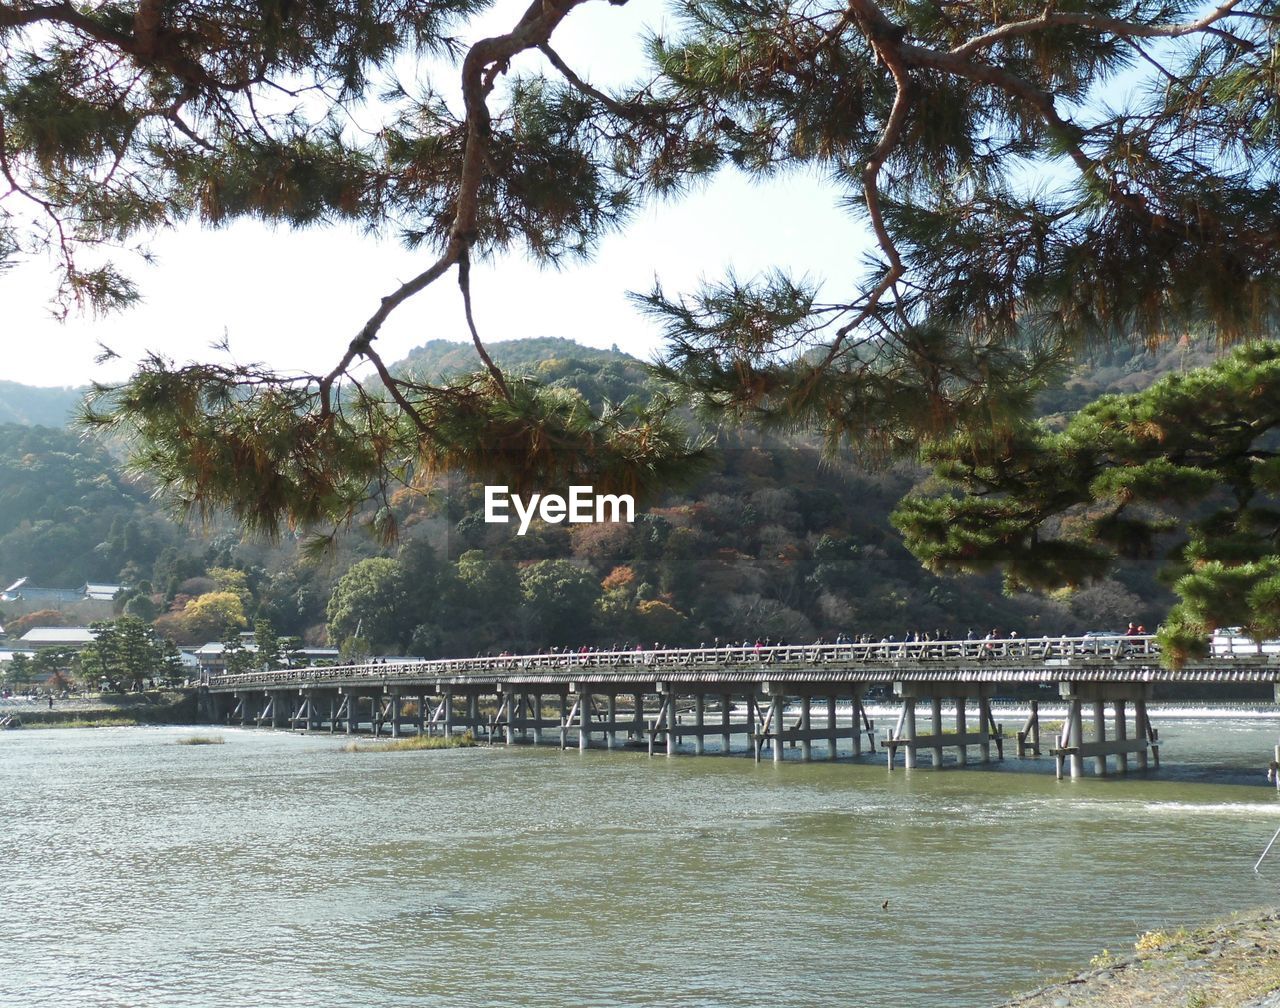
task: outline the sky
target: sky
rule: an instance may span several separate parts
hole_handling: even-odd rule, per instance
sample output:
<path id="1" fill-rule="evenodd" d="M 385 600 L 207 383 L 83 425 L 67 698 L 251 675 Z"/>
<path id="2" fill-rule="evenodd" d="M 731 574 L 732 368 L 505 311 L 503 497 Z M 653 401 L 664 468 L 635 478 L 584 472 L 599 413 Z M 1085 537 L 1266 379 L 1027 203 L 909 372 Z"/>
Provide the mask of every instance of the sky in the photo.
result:
<path id="1" fill-rule="evenodd" d="M 144 298 L 141 305 L 105 318 L 74 316 L 61 323 L 49 311 L 55 283 L 49 261 L 30 261 L 0 274 L 0 378 L 33 385 L 63 386 L 124 379 L 147 352 L 156 351 L 177 361 L 223 359 L 209 348 L 226 337 L 234 360 L 264 363 L 283 370 L 325 373 L 339 361 L 348 343 L 386 294 L 430 264 L 430 251 L 407 252 L 392 238 L 377 240 L 340 226 L 296 232 L 242 220 L 216 231 L 189 224 L 157 235 L 149 242 L 156 264 L 132 270 Z M 659 333 L 627 299 L 627 291 L 648 291 L 657 277 L 669 293 L 694 290 L 700 278 L 719 279 L 731 268 L 743 279 L 776 267 L 845 288 L 858 273 L 870 239 L 866 230 L 837 208 L 838 192 L 813 175 L 788 174 L 762 184 L 726 170 L 705 188 L 673 202 L 645 207 L 622 232 L 606 237 L 592 261 L 545 270 L 515 255 L 472 266 L 472 286 L 478 330 L 486 342 L 555 335 L 652 359 L 660 345 Z M 643 65 L 636 37 L 643 27 L 663 28 L 662 0 L 632 0 L 623 7 L 595 2 L 576 9 L 555 34 L 554 45 L 567 62 L 596 85 L 629 78 Z M 382 358 L 390 363 L 429 339 L 468 340 L 456 282 L 451 275 L 395 311 L 377 339 Z M 476 38 L 514 24 L 524 2 L 501 0 L 475 27 Z M 540 56 L 527 55 L 513 69 L 528 70 L 543 64 Z M 120 356 L 105 364 L 95 364 L 103 345 Z"/>

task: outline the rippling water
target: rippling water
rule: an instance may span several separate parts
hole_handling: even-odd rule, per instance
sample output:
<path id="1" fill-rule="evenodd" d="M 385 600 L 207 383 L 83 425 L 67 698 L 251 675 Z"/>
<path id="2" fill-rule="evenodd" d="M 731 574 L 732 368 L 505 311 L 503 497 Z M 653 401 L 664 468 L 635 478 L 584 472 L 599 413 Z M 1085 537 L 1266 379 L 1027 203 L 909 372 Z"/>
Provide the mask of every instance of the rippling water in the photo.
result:
<path id="1" fill-rule="evenodd" d="M 330 737 L 221 729 L 222 746 L 177 746 L 191 728 L 0 732 L 0 807 L 5 852 L 0 911 L 0 1006 L 438 1006 L 489 1002 L 561 1008 L 594 1005 L 983 1006 L 1052 974 L 1076 970 L 1103 947 L 1125 949 L 1139 932 L 1277 901 L 1280 855 L 1255 875 L 1252 864 L 1280 824 L 1280 800 L 1260 780 L 1280 719 L 1160 720 L 1166 769 L 1152 779 L 1055 781 L 1048 759 L 1027 770 L 886 771 L 883 764 L 755 764 L 745 758 L 650 758 L 636 754 L 530 749 L 348 754 Z"/>

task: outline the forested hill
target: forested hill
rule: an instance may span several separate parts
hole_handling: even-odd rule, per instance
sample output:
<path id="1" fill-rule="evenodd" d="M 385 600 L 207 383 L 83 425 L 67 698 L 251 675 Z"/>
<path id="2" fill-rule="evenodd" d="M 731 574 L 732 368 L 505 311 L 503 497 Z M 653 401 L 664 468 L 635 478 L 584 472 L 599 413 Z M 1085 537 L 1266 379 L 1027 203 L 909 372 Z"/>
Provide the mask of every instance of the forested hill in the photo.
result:
<path id="1" fill-rule="evenodd" d="M 29 577 L 33 586 L 72 587 L 88 581 L 112 581 L 121 576 L 136 580 L 143 571 L 149 572 L 161 549 L 185 537 L 164 516 L 150 494 L 150 488 L 124 476 L 116 459 L 101 447 L 66 429 L 0 424 L 0 578 L 6 585 L 20 577 Z"/>
<path id="2" fill-rule="evenodd" d="M 248 539 L 233 525 L 183 529 L 169 520 L 146 484 L 124 476 L 112 455 L 69 431 L 0 425 L 0 583 L 28 576 L 34 584 L 70 586 L 97 579 L 131 585 L 121 605 L 182 643 L 204 643 L 262 616 L 281 633 L 339 645 L 358 629 L 374 650 L 438 656 L 574 643 L 616 644 L 640 639 L 675 644 L 764 636 L 800 640 L 842 632 L 900 636 L 904 632 L 1003 628 L 1026 635 L 1121 627 L 1131 619 L 1154 625 L 1171 600 L 1146 568 L 1120 564 L 1099 584 L 1070 594 L 1005 596 L 996 577 L 953 579 L 930 576 L 905 549 L 887 514 L 922 474 L 910 463 L 878 471 L 825 463 L 812 443 L 737 432 L 719 435 L 718 466 L 696 485 L 655 502 L 630 526 L 535 525 L 526 536 L 483 522 L 481 488 L 457 483 L 426 496 L 404 490 L 392 500 L 403 535 L 399 546 L 383 550 L 359 532 L 343 536 L 324 562 L 309 561 L 294 538 L 273 544 Z M 495 344 L 495 355 L 506 367 L 582 391 L 588 398 L 617 400 L 646 389 L 645 365 L 621 352 L 585 349 L 564 339 Z M 1104 391 L 1144 388 L 1158 373 L 1201 364 L 1202 350 L 1175 347 L 1088 361 L 1040 402 L 1046 413 L 1070 411 Z M 435 340 L 410 356 L 424 377 L 476 369 L 471 346 Z"/>
<path id="3" fill-rule="evenodd" d="M 16 424 L 61 427 L 69 421 L 85 392 L 84 388 L 57 387 L 50 388 L 31 386 L 0 379 L 0 424 Z"/>
<path id="4" fill-rule="evenodd" d="M 636 393 L 643 393 L 650 382 L 648 370 L 641 361 L 616 349 L 604 350 L 583 346 L 571 340 L 554 337 L 544 337 L 490 343 L 487 348 L 496 364 L 509 372 L 530 375 L 551 386 L 576 389 L 596 408 L 604 401 L 619 402 Z M 413 375 L 424 382 L 479 371 L 481 363 L 472 344 L 441 340 L 432 340 L 410 352 L 404 360 L 393 366 L 393 372 Z"/>

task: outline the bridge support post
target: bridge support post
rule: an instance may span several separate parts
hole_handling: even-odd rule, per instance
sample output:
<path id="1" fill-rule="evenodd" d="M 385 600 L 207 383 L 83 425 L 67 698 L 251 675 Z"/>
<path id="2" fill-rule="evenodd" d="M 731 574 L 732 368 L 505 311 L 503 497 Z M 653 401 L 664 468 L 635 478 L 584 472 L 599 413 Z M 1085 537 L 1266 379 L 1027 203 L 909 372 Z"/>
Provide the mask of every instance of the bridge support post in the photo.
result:
<path id="1" fill-rule="evenodd" d="M 965 697 L 957 697 L 955 701 L 956 705 L 956 733 L 959 740 L 957 747 L 957 757 L 958 765 L 962 767 L 967 766 L 968 760 L 967 745 L 965 739 L 967 728 L 967 702 Z"/>
<path id="2" fill-rule="evenodd" d="M 904 700 L 904 715 L 903 724 L 905 732 L 905 736 L 909 742 L 904 754 L 904 768 L 913 770 L 916 766 L 916 752 L 914 743 L 917 735 L 916 724 L 915 697 L 910 697 Z"/>
<path id="3" fill-rule="evenodd" d="M 645 741 L 644 698 L 643 692 L 636 692 L 633 696 L 634 705 L 632 726 L 629 736 L 638 742 Z"/>
<path id="4" fill-rule="evenodd" d="M 562 751 L 567 748 L 567 737 L 569 714 L 567 693 L 563 692 L 559 694 L 559 747 Z"/>
<path id="5" fill-rule="evenodd" d="M 731 741 L 730 722 L 732 706 L 732 698 L 730 693 L 724 693 L 721 697 L 722 712 L 721 717 L 721 749 L 723 754 L 729 754 L 731 750 Z"/>
<path id="6" fill-rule="evenodd" d="M 770 712 L 768 720 L 770 732 L 761 734 L 770 734 L 772 738 L 772 758 L 775 763 L 783 761 L 783 746 L 782 741 L 784 726 L 785 699 L 780 686 L 773 684 L 767 685 L 771 698 Z"/>
<path id="7" fill-rule="evenodd" d="M 389 691 L 391 729 L 391 738 L 398 739 L 401 734 L 401 695 L 399 689 L 393 688 Z"/>
<path id="8" fill-rule="evenodd" d="M 812 760 L 812 744 L 810 736 L 811 730 L 812 696 L 806 692 L 801 698 L 801 714 L 800 723 L 804 733 L 801 740 L 802 761 L 808 762 Z"/>
<path id="9" fill-rule="evenodd" d="M 828 744 L 827 759 L 834 761 L 838 756 L 837 707 L 837 697 L 833 694 L 827 698 Z"/>
<path id="10" fill-rule="evenodd" d="M 705 725 L 705 694 L 700 691 L 695 696 L 695 725 L 697 732 L 695 739 L 695 755 L 704 755 L 705 749 L 705 738 L 703 732 Z"/>
<path id="11" fill-rule="evenodd" d="M 855 687 L 851 699 L 851 738 L 854 757 L 859 757 L 862 752 L 861 738 L 865 714 L 862 704 L 862 693 L 860 688 Z M 871 747 L 874 751 L 874 743 Z"/>
<path id="12" fill-rule="evenodd" d="M 606 709 L 607 727 L 604 733 L 604 742 L 606 750 L 614 750 L 617 746 L 617 736 L 616 732 L 617 716 L 617 694 L 611 690 L 607 695 L 606 702 Z"/>
<path id="13" fill-rule="evenodd" d="M 931 699 L 931 721 L 934 740 L 933 751 L 933 769 L 939 769 L 943 766 L 942 721 L 942 697 L 934 695 Z"/>
<path id="14" fill-rule="evenodd" d="M 1070 755 L 1069 765 L 1071 778 L 1077 779 L 1083 776 L 1083 759 L 1078 749 L 1083 743 L 1082 705 L 1080 699 L 1073 699 L 1070 703 L 1068 718 L 1068 745 L 1074 745 L 1075 749 Z"/>
<path id="15" fill-rule="evenodd" d="M 1095 775 L 1100 776 L 1106 776 L 1108 771 L 1107 760 L 1107 755 L 1105 747 L 1106 737 L 1106 725 L 1105 706 L 1101 700 L 1095 700 L 1093 706 L 1093 715 L 1095 743 L 1103 747 L 1095 756 Z"/>
<path id="16" fill-rule="evenodd" d="M 1033 755 L 1038 757 L 1040 753 L 1040 738 L 1039 701 L 1034 699 L 1030 701 L 1028 718 L 1022 729 L 1017 734 L 1017 748 L 1019 758 L 1025 758 L 1028 745 L 1030 745 Z"/>
<path id="17" fill-rule="evenodd" d="M 676 695 L 670 683 L 661 684 L 667 696 L 667 709 L 666 724 L 667 732 L 666 743 L 668 756 L 675 756 L 678 751 L 678 738 L 677 734 L 678 718 Z"/>
<path id="18" fill-rule="evenodd" d="M 1139 738 L 1146 738 L 1148 725 L 1146 706 L 1145 702 L 1138 700 L 1134 702 L 1135 730 L 1135 736 Z M 1148 755 L 1145 747 L 1136 753 L 1137 768 L 1143 772 L 1148 770 Z"/>
<path id="19" fill-rule="evenodd" d="M 1115 703 L 1114 714 L 1115 736 L 1118 743 L 1127 743 L 1126 704 L 1125 700 L 1117 700 Z M 1128 771 L 1128 751 L 1122 748 L 1117 754 L 1117 772 L 1122 775 L 1126 775 Z"/>
<path id="20" fill-rule="evenodd" d="M 520 714 L 520 695 L 508 686 L 500 683 L 498 687 L 500 691 L 500 701 L 497 716 L 498 720 L 504 722 L 503 735 L 505 745 L 510 746 L 514 743 L 515 735 L 515 723 Z"/>
<path id="21" fill-rule="evenodd" d="M 981 740 L 979 744 L 982 764 L 989 764 L 991 760 L 991 731 L 994 725 L 994 721 L 991 709 L 990 696 L 980 691 L 978 702 Z M 999 751 L 1002 758 L 1002 747 Z"/>
<path id="22" fill-rule="evenodd" d="M 454 696 L 451 688 L 446 688 L 443 695 L 443 703 L 442 708 L 443 718 L 443 735 L 447 738 L 451 737 L 453 733 L 454 717 Z"/>
<path id="23" fill-rule="evenodd" d="M 579 695 L 578 707 L 579 711 L 579 751 L 584 752 L 590 747 L 591 719 L 591 712 L 592 698 L 590 693 L 585 690 L 583 682 L 576 685 Z"/>

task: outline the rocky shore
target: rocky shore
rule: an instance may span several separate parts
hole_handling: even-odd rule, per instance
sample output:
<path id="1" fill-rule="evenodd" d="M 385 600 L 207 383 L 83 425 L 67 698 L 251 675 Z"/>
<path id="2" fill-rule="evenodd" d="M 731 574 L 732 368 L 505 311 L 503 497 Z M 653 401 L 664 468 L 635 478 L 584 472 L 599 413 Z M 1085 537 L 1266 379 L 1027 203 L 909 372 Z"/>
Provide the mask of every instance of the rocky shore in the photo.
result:
<path id="1" fill-rule="evenodd" d="M 1131 954 L 1126 951 L 1122 958 L 1105 950 L 1091 963 L 1093 968 L 1063 982 L 1032 991 L 1002 1004 L 999 1008 L 1280 1008 L 1280 908 L 1240 915 L 1195 930 L 1155 931 L 1140 936 Z"/>

